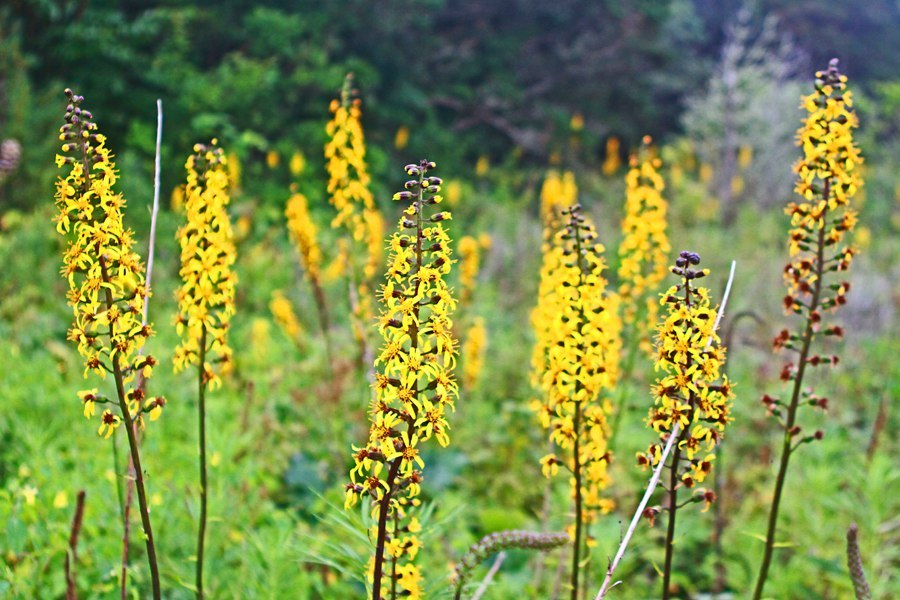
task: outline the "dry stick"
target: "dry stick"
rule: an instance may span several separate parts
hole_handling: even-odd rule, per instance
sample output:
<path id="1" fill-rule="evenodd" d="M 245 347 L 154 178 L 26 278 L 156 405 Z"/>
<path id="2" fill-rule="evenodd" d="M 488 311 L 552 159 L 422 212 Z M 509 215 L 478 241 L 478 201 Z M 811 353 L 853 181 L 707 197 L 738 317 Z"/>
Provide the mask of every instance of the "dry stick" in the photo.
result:
<path id="1" fill-rule="evenodd" d="M 499 570 L 506 556 L 505 552 L 501 551 L 497 556 L 493 564 L 475 592 L 470 600 L 479 600 L 483 596 L 494 577 Z"/>
<path id="2" fill-rule="evenodd" d="M 85 490 L 80 490 L 77 495 L 75 515 L 74 514 L 65 562 L 66 590 L 66 600 L 77 600 L 77 585 L 75 579 L 75 564 L 77 561 L 77 544 L 82 525 L 83 519 L 85 499 Z"/>
<path id="3" fill-rule="evenodd" d="M 146 326 L 148 322 L 148 315 L 149 299 L 154 262 L 156 229 L 160 195 L 161 149 L 163 116 L 161 99 L 157 99 L 157 126 L 153 201 L 151 213 L 151 223 L 145 284 L 146 288 L 143 305 L 142 325 Z M 127 600 L 127 574 L 128 548 L 130 533 L 130 510 L 133 499 L 133 488 L 135 476 L 133 459 L 129 457 L 128 471 L 129 475 L 126 486 L 126 496 L 122 512 L 124 526 L 121 577 L 121 600 Z M 147 381 L 140 372 L 138 378 L 138 389 L 144 390 Z M 139 432 L 135 424 L 134 429 L 134 435 L 139 441 Z M 137 353 L 143 353 L 143 347 Z"/>
<path id="4" fill-rule="evenodd" d="M 631 522 L 621 542 L 616 555 L 607 570 L 606 577 L 594 600 L 602 600 L 610 588 L 620 582 L 611 585 L 613 574 L 622 558 L 640 519 L 658 483 L 667 459 L 676 439 L 680 433 L 680 423 L 676 422 L 664 448 L 658 464 L 652 475 L 644 495 L 635 512 Z M 733 281 L 736 266 L 736 262 L 732 261 L 730 272 L 723 297 L 714 325 L 713 332 L 717 330 L 724 312 L 728 299 Z M 712 337 L 707 343 L 707 348 L 712 342 Z"/>

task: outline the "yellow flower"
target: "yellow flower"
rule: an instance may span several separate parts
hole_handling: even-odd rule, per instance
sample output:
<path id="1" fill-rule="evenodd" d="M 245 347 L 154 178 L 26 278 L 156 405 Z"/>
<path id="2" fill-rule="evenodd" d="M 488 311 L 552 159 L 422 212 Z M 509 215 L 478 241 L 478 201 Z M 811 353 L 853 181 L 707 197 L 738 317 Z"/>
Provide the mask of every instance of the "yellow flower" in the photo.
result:
<path id="1" fill-rule="evenodd" d="M 269 307 L 277 324 L 284 330 L 287 335 L 296 341 L 302 338 L 304 331 L 291 303 L 281 290 L 275 290 L 272 294 Z"/>
<path id="2" fill-rule="evenodd" d="M 610 176 L 616 173 L 621 166 L 620 147 L 620 142 L 618 138 L 614 136 L 610 136 L 606 141 L 605 158 L 601 169 L 604 175 Z"/>
<path id="3" fill-rule="evenodd" d="M 292 155 L 289 164 L 289 169 L 292 175 L 299 176 L 304 170 L 306 165 L 306 161 L 304 156 L 301 152 L 297 151 Z"/>
<path id="4" fill-rule="evenodd" d="M 106 439 L 112 436 L 115 430 L 121 424 L 121 419 L 116 415 L 107 410 L 101 415 L 101 424 L 98 430 L 98 434 Z"/>
<path id="5" fill-rule="evenodd" d="M 465 335 L 465 342 L 462 347 L 463 365 L 463 384 L 465 389 L 470 390 L 474 388 L 478 381 L 482 370 L 487 342 L 487 333 L 484 320 L 482 317 L 475 318 L 471 327 L 467 331 Z"/>
<path id="6" fill-rule="evenodd" d="M 177 328 L 182 338 L 173 358 L 176 372 L 199 362 L 201 353 L 205 354 L 204 367 L 208 383 L 212 386 L 220 385 L 218 374 L 213 368 L 214 363 L 220 366 L 220 373 L 230 369 L 232 352 L 227 343 L 227 335 L 235 308 L 234 299 L 237 277 L 232 269 L 236 256 L 231 224 L 226 208 L 229 202 L 227 164 L 226 156 L 214 141 L 209 145 L 197 144 L 187 160 L 186 211 L 187 221 L 178 231 L 181 253 L 181 286 L 176 295 L 178 302 Z M 201 349 L 201 340 L 207 346 Z"/>
<path id="7" fill-rule="evenodd" d="M 307 199 L 303 194 L 295 193 L 289 198 L 285 211 L 289 233 L 294 242 L 303 267 L 312 278 L 319 279 L 322 257 L 317 238 L 317 228 L 309 213 Z"/>
<path id="8" fill-rule="evenodd" d="M 405 126 L 401 126 L 397 131 L 395 135 L 394 145 L 396 150 L 403 150 L 407 146 L 409 138 L 409 129 Z"/>

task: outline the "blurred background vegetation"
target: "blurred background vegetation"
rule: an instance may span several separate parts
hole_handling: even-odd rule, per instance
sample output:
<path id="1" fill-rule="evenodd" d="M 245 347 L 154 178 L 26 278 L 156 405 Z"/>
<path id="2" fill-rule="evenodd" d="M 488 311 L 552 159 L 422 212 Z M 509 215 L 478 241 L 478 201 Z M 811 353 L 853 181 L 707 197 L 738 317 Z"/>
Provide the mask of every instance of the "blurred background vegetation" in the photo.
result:
<path id="1" fill-rule="evenodd" d="M 847 598 L 850 591 L 841 547 L 848 523 L 856 519 L 876 598 L 897 598 L 900 496 L 897 431 L 900 388 L 896 355 L 900 210 L 900 4 L 891 0 L 631 0 L 404 0 L 155 2 L 100 0 L 7 0 L 0 7 L 0 143 L 0 195 L 0 597 L 55 598 L 63 594 L 62 560 L 75 492 L 89 491 L 80 580 L 83 597 L 116 598 L 120 532 L 113 457 L 82 420 L 74 391 L 84 386 L 77 354 L 64 341 L 69 319 L 58 269 L 63 244 L 50 223 L 63 87 L 83 95 L 118 158 L 130 221 L 143 245 L 148 235 L 157 98 L 164 100 L 163 197 L 151 314 L 161 334 L 152 343 L 163 364 L 152 383 L 173 402 L 145 438 L 165 586 L 173 598 L 189 597 L 195 504 L 193 385 L 164 368 L 177 339 L 171 326 L 178 257 L 173 236 L 181 217 L 168 207 L 192 144 L 216 136 L 242 165 L 234 203 L 241 281 L 234 329 L 237 370 L 211 409 L 214 480 L 209 566 L 211 598 L 361 597 L 360 564 L 368 552 L 360 515 L 339 510 L 351 444 L 364 437 L 366 385 L 347 358 L 345 378 L 329 379 L 321 343 L 313 332 L 298 344 L 277 328 L 267 306 L 275 290 L 286 291 L 309 333 L 317 330 L 314 305 L 284 229 L 283 208 L 292 184 L 307 195 L 321 230 L 326 262 L 336 255 L 322 151 L 329 103 L 352 71 L 361 101 L 373 190 L 390 223 L 397 212 L 387 199 L 404 179 L 398 167 L 424 156 L 438 162 L 454 212 L 452 236 L 490 234 L 475 298 L 458 317 L 462 325 L 485 316 L 490 340 L 482 382 L 463 394 L 447 451 L 429 451 L 426 490 L 431 526 L 422 555 L 435 598 L 445 589 L 447 565 L 483 534 L 505 528 L 541 528 L 546 488 L 537 462 L 547 445 L 528 408 L 529 311 L 535 302 L 539 260 L 538 190 L 547 168 L 574 170 L 585 206 L 594 214 L 614 273 L 627 155 L 650 133 L 663 160 L 673 248 L 697 250 L 714 272 L 709 284 L 717 291 L 732 257 L 740 263 L 731 313 L 755 312 L 733 329 L 730 369 L 737 383 L 736 419 L 719 465 L 720 514 L 685 515 L 678 582 L 686 599 L 713 590 L 746 591 L 758 565 L 775 438 L 757 398 L 778 388 L 779 361 L 769 353 L 769 338 L 780 326 L 787 225 L 780 209 L 792 195 L 799 96 L 810 91 L 814 73 L 836 55 L 857 98 L 866 180 L 856 241 L 863 251 L 851 274 L 854 289 L 842 318 L 849 329 L 841 368 L 816 383 L 818 393 L 834 398 L 829 417 L 816 417 L 827 438 L 804 452 L 791 475 L 783 525 L 787 544 L 768 591 L 776 598 Z M 616 512 L 598 526 L 593 568 L 597 576 L 617 542 L 646 476 L 630 460 L 650 439 L 642 424 L 652 372 L 647 364 L 622 386 L 631 399 L 614 468 Z M 628 583 L 620 598 L 654 597 L 661 531 L 642 527 L 620 572 Z M 545 597 L 525 554 L 512 553 L 489 597 Z M 329 295 L 342 354 L 352 357 L 345 290 L 332 281 Z M 132 541 L 133 597 L 146 585 L 140 543 Z M 567 504 L 564 487 L 557 485 L 549 527 L 562 527 Z"/>

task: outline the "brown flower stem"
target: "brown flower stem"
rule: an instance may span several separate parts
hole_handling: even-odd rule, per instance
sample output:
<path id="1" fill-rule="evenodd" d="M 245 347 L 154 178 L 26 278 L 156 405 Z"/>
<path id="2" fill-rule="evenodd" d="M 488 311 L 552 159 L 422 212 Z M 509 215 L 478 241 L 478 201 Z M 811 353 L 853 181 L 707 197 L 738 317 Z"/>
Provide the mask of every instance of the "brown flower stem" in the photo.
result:
<path id="1" fill-rule="evenodd" d="M 74 514 L 65 562 L 66 590 L 66 600 L 77 600 L 77 584 L 75 578 L 75 564 L 77 561 L 77 544 L 82 525 L 84 512 L 85 496 L 85 490 L 80 490 L 77 495 L 75 514 Z"/>
<path id="2" fill-rule="evenodd" d="M 138 494 L 139 506 L 151 574 L 151 582 L 154 600 L 160 600 L 161 596 L 159 576 L 155 545 L 149 514 L 149 509 L 140 459 L 139 447 L 135 430 L 135 421 L 131 414 L 126 395 L 124 384 L 124 377 L 120 362 L 120 355 L 117 353 L 112 356 L 113 372 L 117 393 L 119 406 L 124 423 L 134 469 L 135 484 Z M 101 255 L 100 260 L 102 281 L 107 284 L 110 280 L 105 258 Z M 107 311 L 114 306 L 111 290 L 104 287 Z M 110 323 L 110 340 L 114 334 L 114 326 Z"/>
<path id="3" fill-rule="evenodd" d="M 819 227 L 816 254 L 816 276 L 813 286 L 813 293 L 808 310 L 801 351 L 785 425 L 781 457 L 773 499 L 770 509 L 765 544 L 765 550 L 753 597 L 754 600 L 760 600 L 764 589 L 773 553 L 778 514 L 790 458 L 793 452 L 791 431 L 794 427 L 802 389 L 802 385 L 814 332 L 812 315 L 818 310 L 824 270 L 825 227 Z M 830 179 L 825 181 L 823 195 L 825 206 L 821 218 L 822 222 L 826 222 L 828 211 L 828 201 L 830 193 Z"/>
<path id="4" fill-rule="evenodd" d="M 201 334 L 199 344 L 198 373 L 198 435 L 199 457 L 200 491 L 200 511 L 197 544 L 196 576 L 195 581 L 197 599 L 204 598 L 203 576 L 205 535 L 207 520 L 207 504 L 208 494 L 206 448 L 206 410 L 205 401 L 207 382 L 205 364 L 207 330 L 205 323 L 201 327 Z"/>
<path id="5" fill-rule="evenodd" d="M 668 523 L 665 545 L 666 550 L 663 577 L 663 584 L 662 596 L 663 600 L 668 600 L 670 596 L 669 590 L 672 568 L 672 562 L 674 551 L 674 541 L 676 520 L 678 483 L 678 464 L 680 460 L 680 449 L 676 440 L 672 461 L 670 468 L 670 479 L 668 493 L 669 494 Z"/>
<path id="6" fill-rule="evenodd" d="M 662 596 L 663 600 L 668 600 L 674 550 L 674 544 L 676 517 L 678 506 L 677 501 L 678 483 L 678 468 L 681 457 L 680 443 L 688 431 L 686 427 L 676 438 L 674 446 L 673 458 L 670 467 L 670 482 L 668 492 L 669 496 L 668 523 L 665 546 L 666 550 L 663 577 L 663 589 Z M 684 292 L 684 300 L 687 307 L 691 307 L 691 291 L 690 280 L 685 279 Z M 693 414 L 696 399 L 693 392 L 689 392 L 688 398 L 691 414 Z M 686 366 L 686 370 L 690 369 L 693 362 L 692 358 L 688 357 Z M 674 429 L 670 436 L 674 434 Z"/>
<path id="7" fill-rule="evenodd" d="M 390 501 L 395 489 L 395 482 L 403 457 L 398 457 L 391 461 L 387 480 L 389 488 L 380 502 L 373 580 L 373 600 L 381 600 L 381 588 L 384 565 L 384 556 L 387 528 L 387 520 L 390 507 Z M 422 265 L 423 218 L 422 214 L 423 202 L 423 183 L 424 173 L 420 171 L 419 178 L 418 195 L 414 204 L 418 209 L 416 215 L 416 261 L 413 268 L 417 274 Z M 418 345 L 419 306 L 414 307 L 414 317 L 409 329 L 410 349 L 416 349 Z M 410 437 L 414 430 L 414 421 L 410 420 L 409 425 Z M 418 295 L 420 283 L 417 277 L 415 294 Z M 419 393 L 418 383 L 416 383 L 416 397 Z M 392 586 L 397 579 L 392 574 Z"/>
<path id="8" fill-rule="evenodd" d="M 383 574 L 385 545 L 387 529 L 387 521 L 393 487 L 392 483 L 396 477 L 402 459 L 398 457 L 391 462 L 390 468 L 387 479 L 392 488 L 385 493 L 379 504 L 379 513 L 373 579 L 373 600 L 382 600 L 381 593 L 381 587 Z"/>

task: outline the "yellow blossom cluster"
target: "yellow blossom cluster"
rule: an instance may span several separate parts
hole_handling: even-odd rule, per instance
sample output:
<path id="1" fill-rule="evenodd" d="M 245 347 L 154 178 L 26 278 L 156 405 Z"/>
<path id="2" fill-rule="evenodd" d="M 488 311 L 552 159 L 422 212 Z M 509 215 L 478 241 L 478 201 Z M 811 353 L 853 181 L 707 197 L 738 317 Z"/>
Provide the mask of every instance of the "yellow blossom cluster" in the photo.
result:
<path id="1" fill-rule="evenodd" d="M 859 125 L 853 109 L 853 93 L 846 89 L 847 77 L 839 73 L 836 58 L 825 72 L 818 72 L 815 91 L 803 99 L 802 107 L 809 113 L 796 135 L 804 155 L 794 167 L 798 180 L 794 190 L 803 200 L 788 205 L 786 211 L 791 218 L 789 251 L 791 258 L 784 275 L 789 290 L 784 302 L 785 310 L 801 313 L 823 298 L 813 297 L 823 273 L 830 271 L 845 271 L 849 266 L 854 252 L 853 248 L 840 245 L 844 237 L 857 224 L 857 212 L 849 207 L 850 201 L 862 185 L 860 170 L 862 159 L 851 132 Z M 841 292 L 821 302 L 825 309 L 841 303 L 843 296 Z"/>
<path id="2" fill-rule="evenodd" d="M 325 154 L 329 179 L 327 189 L 330 201 L 338 213 L 332 223 L 332 228 L 345 227 L 355 241 L 365 243 L 370 253 L 368 264 L 374 270 L 380 262 L 383 234 L 383 221 L 369 189 L 370 180 L 365 159 L 366 150 L 361 120 L 360 100 L 351 98 L 352 77 L 348 76 L 343 87 L 341 100 L 333 100 L 330 106 L 333 117 L 325 128 L 329 139 L 325 147 Z M 373 231 L 373 222 L 382 224 L 381 230 Z"/>
<path id="3" fill-rule="evenodd" d="M 285 212 L 289 234 L 294 243 L 304 269 L 311 279 L 319 280 L 322 256 L 317 237 L 317 228 L 309 213 L 307 198 L 302 194 L 294 192 L 288 200 Z"/>
<path id="4" fill-rule="evenodd" d="M 551 327 L 557 308 L 554 302 L 556 298 L 553 274 L 559 269 L 562 262 L 562 248 L 554 244 L 554 238 L 561 226 L 561 211 L 577 202 L 577 187 L 572 172 L 567 172 L 562 178 L 556 171 L 549 171 L 541 189 L 541 214 L 543 226 L 542 260 L 538 296 L 539 300 L 532 312 L 530 318 L 535 335 L 535 344 L 533 349 L 531 382 L 533 387 L 540 388 L 547 366 L 547 352 L 553 338 Z"/>
<path id="5" fill-rule="evenodd" d="M 85 362 L 84 377 L 92 372 L 104 379 L 109 372 L 116 379 L 118 398 L 113 400 L 92 389 L 79 392 L 84 414 L 88 419 L 95 415 L 97 403 L 104 406 L 98 433 L 107 439 L 123 420 L 129 425 L 133 419 L 143 424 L 142 414 L 149 412 L 155 420 L 165 402 L 162 398 L 145 398 L 143 388 L 136 383 L 136 374 L 149 377 L 156 360 L 138 352 L 153 333 L 152 326 L 143 324 L 144 301 L 148 291 L 145 284 L 143 262 L 134 249 L 134 233 L 123 225 L 124 197 L 114 190 L 118 177 L 112 155 L 90 112 L 82 107 L 83 98 L 68 90 L 65 123 L 60 129 L 61 153 L 56 158 L 57 166 L 69 171 L 57 179 L 55 201 L 59 211 L 54 220 L 59 233 L 68 237 L 69 243 L 63 257 L 62 275 L 69 284 L 68 301 L 75 318 L 66 338 L 75 343 Z"/>
<path id="6" fill-rule="evenodd" d="M 296 342 L 300 341 L 304 334 L 304 329 L 294 309 L 293 305 L 281 290 L 275 290 L 272 295 L 269 305 L 270 310 L 276 322 L 289 337 Z"/>
<path id="7" fill-rule="evenodd" d="M 453 338 L 451 315 L 456 303 L 445 280 L 452 266 L 450 240 L 441 222 L 451 219 L 448 212 L 429 213 L 429 207 L 440 203 L 440 178 L 428 175 L 435 167 L 434 163 L 424 160 L 406 167 L 407 174 L 412 177 L 394 199 L 408 204 L 389 243 L 391 254 L 380 295 L 382 311 L 377 324 L 384 343 L 375 361 L 375 397 L 370 408 L 371 427 L 368 442 L 361 448 L 354 447 L 354 464 L 346 490 L 346 507 L 352 507 L 362 496 L 370 499 L 375 520 L 376 554 L 370 575 L 376 590 L 381 587 L 386 548 L 400 578 L 397 583 L 413 597 L 420 597 L 419 576 L 411 562 L 420 545 L 409 526 L 398 525 L 407 515 L 408 507 L 417 505 L 424 465 L 419 447 L 433 436 L 442 447 L 449 443 L 449 427 L 444 413 L 453 409 L 458 389 L 452 373 L 456 358 L 456 343 Z M 394 521 L 393 534 L 387 532 L 388 520 Z"/>
<path id="8" fill-rule="evenodd" d="M 568 171 L 561 175 L 556 171 L 550 170 L 547 175 L 542 185 L 540 196 L 541 202 L 540 211 L 542 222 L 545 226 L 550 226 L 555 230 L 560 218 L 561 211 L 576 203 L 577 199 L 577 187 L 573 173 Z"/>
<path id="9" fill-rule="evenodd" d="M 366 150 L 361 120 L 360 99 L 353 99 L 352 76 L 348 75 L 345 79 L 340 100 L 334 99 L 329 107 L 333 116 L 325 128 L 328 138 L 324 151 L 329 178 L 327 188 L 330 202 L 338 212 L 332 222 L 332 228 L 345 228 L 355 247 L 349 253 L 350 259 L 347 264 L 352 282 L 355 286 L 353 308 L 355 318 L 354 333 L 361 345 L 365 346 L 363 326 L 373 318 L 374 310 L 371 300 L 371 284 L 382 261 L 385 223 L 369 189 L 370 178 L 365 159 Z M 358 256 L 365 258 L 361 261 L 353 259 Z"/>
<path id="10" fill-rule="evenodd" d="M 614 386 L 620 345 L 618 333 L 619 321 L 605 288 L 603 250 L 593 225 L 580 211 L 578 204 L 564 211 L 569 220 L 567 226 L 558 232 L 548 250 L 554 257 L 555 268 L 542 272 L 540 309 L 534 312 L 547 321 L 541 325 L 546 335 L 542 343 L 541 378 L 536 382 L 543 400 L 533 403 L 542 426 L 550 431 L 550 438 L 558 451 L 540 459 L 545 476 L 554 476 L 562 465 L 572 477 L 573 495 L 581 506 L 583 522 L 590 523 L 599 511 L 605 513 L 613 508 L 612 502 L 600 494 L 610 484 L 607 469 L 611 456 L 606 443 L 608 434 L 607 417 L 611 406 L 600 394 Z"/>
<path id="11" fill-rule="evenodd" d="M 630 168 L 626 176 L 626 190 L 625 213 L 621 226 L 623 237 L 618 250 L 619 262 L 618 275 L 620 283 L 619 292 L 623 303 L 625 324 L 634 325 L 645 351 L 650 351 L 649 333 L 655 325 L 658 312 L 658 304 L 654 296 L 667 271 L 668 254 L 671 250 L 666 230 L 667 203 L 663 197 L 664 181 L 659 173 L 660 159 L 650 155 L 649 149 L 650 139 L 647 135 L 639 154 L 631 158 Z"/>
<path id="12" fill-rule="evenodd" d="M 698 254 L 685 251 L 680 254 L 672 271 L 683 281 L 661 294 L 660 304 L 667 307 L 667 313 L 657 328 L 655 370 L 663 372 L 653 387 L 654 405 L 649 412 L 647 425 L 659 435 L 659 441 L 650 445 L 646 453 L 638 453 L 638 463 L 644 466 L 653 466 L 659 463 L 663 447 L 677 422 L 680 429 L 671 460 L 682 484 L 691 489 L 697 483 L 702 483 L 711 470 L 716 446 L 720 441 L 726 426 L 731 420 L 731 384 L 721 371 L 725 360 L 725 350 L 715 332 L 716 313 L 710 302 L 709 291 L 703 287 L 695 286 L 694 282 L 708 274 L 708 270 L 693 268 L 701 262 Z"/>
<path id="13" fill-rule="evenodd" d="M 465 341 L 461 348 L 463 363 L 463 386 L 465 390 L 472 390 L 477 384 L 483 367 L 485 352 L 487 344 L 487 333 L 484 318 L 479 316 L 474 319 L 472 325 L 466 330 Z"/>
<path id="14" fill-rule="evenodd" d="M 185 190 L 185 209 L 187 221 L 177 233 L 181 249 L 181 265 L 179 273 L 183 282 L 176 294 L 178 305 L 176 328 L 182 339 L 174 354 L 175 371 L 179 371 L 192 364 L 198 364 L 202 356 L 205 383 L 215 386 L 222 383 L 209 358 L 211 353 L 215 355 L 215 361 L 221 364 L 221 372 L 227 372 L 231 365 L 232 350 L 227 343 L 227 333 L 235 310 L 234 297 L 237 277 L 232 269 L 236 256 L 231 224 L 227 211 L 229 183 L 226 157 L 214 139 L 210 145 L 196 144 L 186 163 L 187 179 Z"/>
<path id="15" fill-rule="evenodd" d="M 460 301 L 464 306 L 471 301 L 477 281 L 481 265 L 482 252 L 490 248 L 492 241 L 489 234 L 483 234 L 477 237 L 467 235 L 460 238 L 458 244 L 458 249 L 460 256 Z"/>

